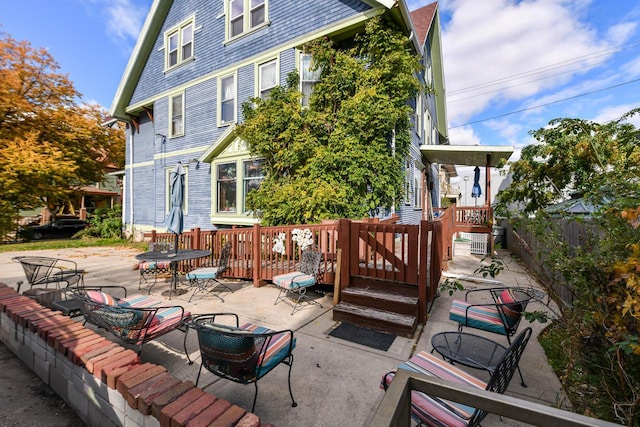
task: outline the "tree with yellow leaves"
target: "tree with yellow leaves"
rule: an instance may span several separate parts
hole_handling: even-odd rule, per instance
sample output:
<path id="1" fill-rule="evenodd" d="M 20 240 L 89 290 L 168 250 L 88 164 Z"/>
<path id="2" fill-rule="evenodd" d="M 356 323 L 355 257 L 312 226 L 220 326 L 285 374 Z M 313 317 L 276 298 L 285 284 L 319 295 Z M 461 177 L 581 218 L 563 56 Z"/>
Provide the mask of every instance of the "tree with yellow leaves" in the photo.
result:
<path id="1" fill-rule="evenodd" d="M 33 48 L 28 41 L 17 41 L 7 34 L 0 32 L 0 194 L 0 229 L 6 229 L 19 210 L 35 208 L 46 204 L 53 208 L 64 204 L 78 187 L 102 181 L 107 166 L 123 167 L 124 159 L 124 132 L 119 126 L 107 127 L 102 125 L 107 119 L 106 111 L 98 106 L 78 103 L 81 96 L 53 58 L 44 48 Z"/>

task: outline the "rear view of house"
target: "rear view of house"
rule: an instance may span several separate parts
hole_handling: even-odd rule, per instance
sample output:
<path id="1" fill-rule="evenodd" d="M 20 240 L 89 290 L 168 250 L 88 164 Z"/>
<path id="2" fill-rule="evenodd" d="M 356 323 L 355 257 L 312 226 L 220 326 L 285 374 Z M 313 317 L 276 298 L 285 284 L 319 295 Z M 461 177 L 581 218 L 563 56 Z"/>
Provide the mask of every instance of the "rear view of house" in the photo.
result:
<path id="1" fill-rule="evenodd" d="M 277 0 L 154 0 L 114 99 L 110 114 L 127 123 L 126 168 L 123 201 L 124 222 L 127 233 L 165 229 L 165 220 L 169 210 L 169 172 L 180 161 L 186 172 L 184 215 L 185 228 L 213 229 L 217 227 L 254 224 L 259 221 L 246 207 L 246 195 L 259 186 L 264 177 L 261 159 L 251 157 L 246 142 L 236 136 L 236 125 L 243 121 L 241 105 L 251 98 L 266 96 L 276 85 L 284 85 L 290 72 L 297 69 L 303 106 L 321 74 L 310 69 L 311 57 L 301 47 L 320 36 L 346 41 L 363 28 L 366 21 L 385 12 L 402 27 L 425 70 L 418 76 L 431 90 L 416 94 L 412 103 L 414 110 L 411 148 L 405 163 L 405 196 L 394 211 L 403 223 L 416 223 L 427 215 L 429 207 L 439 203 L 438 165 L 431 165 L 422 156 L 419 146 L 447 143 L 438 11 L 436 2 L 410 13 L 404 0 L 315 0 L 311 2 Z"/>

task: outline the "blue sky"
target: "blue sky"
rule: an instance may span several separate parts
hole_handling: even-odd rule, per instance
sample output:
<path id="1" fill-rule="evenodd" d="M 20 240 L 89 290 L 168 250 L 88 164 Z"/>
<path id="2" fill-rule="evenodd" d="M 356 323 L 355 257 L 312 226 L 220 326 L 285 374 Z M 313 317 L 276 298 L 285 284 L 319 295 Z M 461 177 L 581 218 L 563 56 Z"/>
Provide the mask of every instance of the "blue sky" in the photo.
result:
<path id="1" fill-rule="evenodd" d="M 640 106 L 640 5 L 637 0 L 440 0 L 449 132 L 451 144 L 511 145 L 518 149 L 533 142 L 528 132 L 545 126 L 551 119 L 559 117 L 577 117 L 603 122 L 616 118 L 632 108 Z M 84 101 L 98 103 L 108 109 L 152 0 L 23 0 L 3 2 L 0 12 L 0 29 L 17 39 L 30 41 L 34 46 L 47 48 L 81 93 Z M 407 0 L 410 10 L 429 4 L 432 0 Z M 634 119 L 634 124 L 640 127 L 640 120 Z"/>

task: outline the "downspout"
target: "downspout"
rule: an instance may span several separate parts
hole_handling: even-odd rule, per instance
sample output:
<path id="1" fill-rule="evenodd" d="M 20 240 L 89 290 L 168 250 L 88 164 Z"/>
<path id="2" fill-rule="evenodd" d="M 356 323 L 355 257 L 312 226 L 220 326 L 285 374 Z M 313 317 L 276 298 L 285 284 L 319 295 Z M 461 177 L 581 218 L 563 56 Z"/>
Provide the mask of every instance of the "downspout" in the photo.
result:
<path id="1" fill-rule="evenodd" d="M 134 184 L 133 186 L 134 180 L 133 176 L 134 174 L 134 152 L 133 147 L 134 137 L 134 133 L 132 123 L 128 122 L 130 132 L 129 139 L 129 151 L 130 155 L 129 164 L 130 165 L 129 170 L 130 177 L 129 182 L 129 222 L 131 229 L 131 234 L 134 238 L 134 210 L 133 199 L 134 190 L 133 192 Z"/>

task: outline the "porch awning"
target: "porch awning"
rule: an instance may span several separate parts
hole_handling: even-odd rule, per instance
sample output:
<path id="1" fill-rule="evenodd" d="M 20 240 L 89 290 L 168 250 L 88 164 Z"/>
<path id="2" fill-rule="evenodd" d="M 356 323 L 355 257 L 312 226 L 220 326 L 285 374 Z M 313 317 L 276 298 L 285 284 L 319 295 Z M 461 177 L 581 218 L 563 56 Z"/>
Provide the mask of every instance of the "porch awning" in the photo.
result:
<path id="1" fill-rule="evenodd" d="M 487 166 L 487 161 L 489 160 L 488 166 L 493 167 L 498 167 L 502 160 L 508 160 L 514 151 L 514 147 L 507 146 L 455 145 L 422 145 L 420 149 L 425 158 L 431 163 L 458 165 L 477 166 Z"/>

